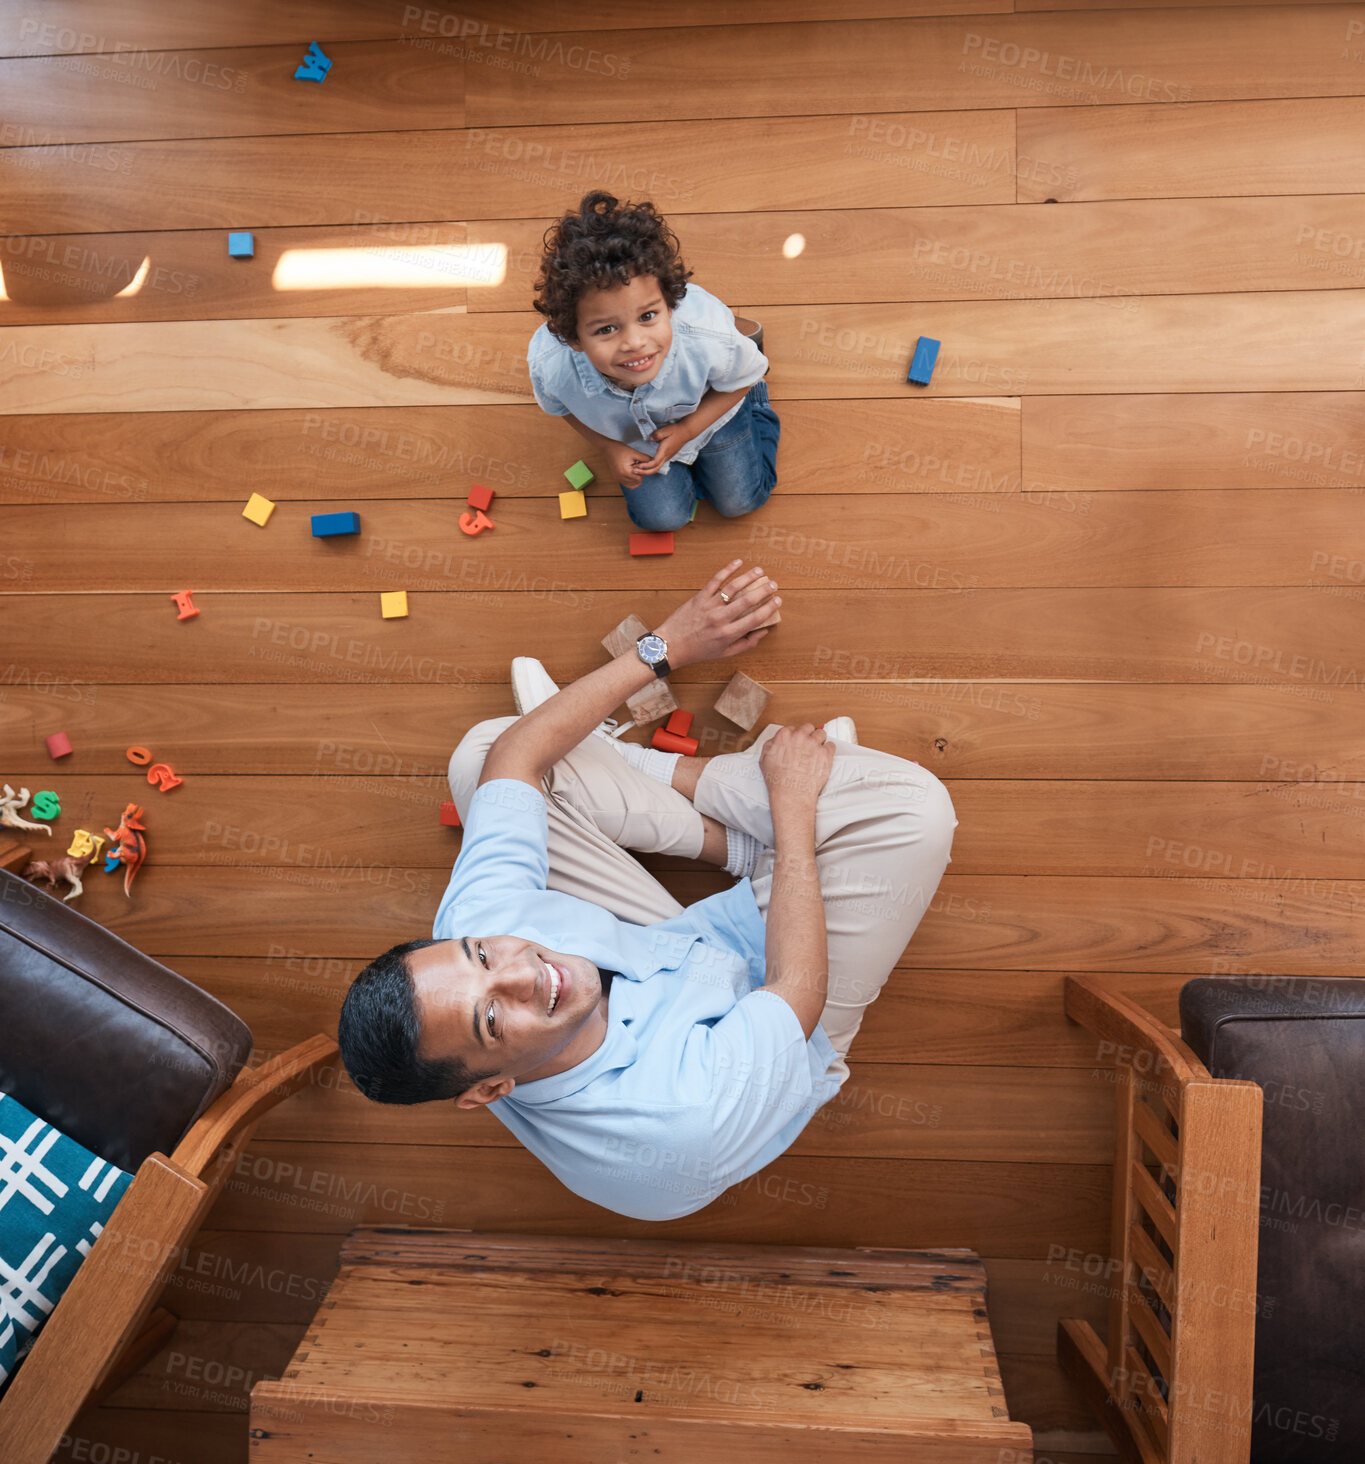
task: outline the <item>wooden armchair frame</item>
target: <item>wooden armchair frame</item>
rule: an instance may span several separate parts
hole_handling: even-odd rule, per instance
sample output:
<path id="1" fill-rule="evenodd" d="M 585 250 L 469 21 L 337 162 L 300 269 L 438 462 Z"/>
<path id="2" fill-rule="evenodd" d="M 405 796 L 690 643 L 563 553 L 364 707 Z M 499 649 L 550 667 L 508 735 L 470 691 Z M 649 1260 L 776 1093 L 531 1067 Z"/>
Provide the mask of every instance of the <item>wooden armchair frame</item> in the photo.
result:
<path id="1" fill-rule="evenodd" d="M 317 1034 L 238 1078 L 192 1126 L 170 1157 L 154 1153 L 145 1160 L 0 1401 L 0 1458 L 7 1464 L 46 1464 L 77 1413 L 112 1389 L 164 1344 L 176 1322 L 169 1312 L 152 1309 L 168 1277 L 223 1186 L 261 1117 L 279 1102 L 315 1080 L 318 1071 L 338 1056 L 335 1040 Z"/>
<path id="2" fill-rule="evenodd" d="M 1059 1325 L 1058 1352 L 1062 1367 L 1080 1383 L 1123 1458 L 1133 1464 L 1246 1464 L 1250 1452 L 1263 1094 L 1252 1082 L 1215 1080 L 1180 1037 L 1130 1000 L 1085 977 L 1068 977 L 1065 984 L 1065 1013 L 1100 1038 L 1096 1059 L 1114 1063 L 1117 1112 L 1107 1345 L 1087 1322 L 1068 1320 Z"/>

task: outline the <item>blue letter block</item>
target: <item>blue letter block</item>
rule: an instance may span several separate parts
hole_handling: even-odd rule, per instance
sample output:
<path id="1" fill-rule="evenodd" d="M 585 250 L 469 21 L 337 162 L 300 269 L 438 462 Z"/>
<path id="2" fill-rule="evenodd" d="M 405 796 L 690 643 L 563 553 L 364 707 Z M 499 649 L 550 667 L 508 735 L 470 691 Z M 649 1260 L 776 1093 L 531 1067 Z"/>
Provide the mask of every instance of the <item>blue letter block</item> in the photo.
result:
<path id="1" fill-rule="evenodd" d="M 358 534 L 360 530 L 360 519 L 356 512 L 339 512 L 329 514 L 313 515 L 311 520 L 313 537 L 319 537 Z"/>
<path id="2" fill-rule="evenodd" d="M 230 257 L 247 258 L 254 258 L 254 238 L 251 232 L 229 232 L 228 249 Z"/>
<path id="3" fill-rule="evenodd" d="M 940 347 L 940 342 L 934 338 L 920 337 L 916 346 L 907 379 L 907 381 L 928 386 Z"/>

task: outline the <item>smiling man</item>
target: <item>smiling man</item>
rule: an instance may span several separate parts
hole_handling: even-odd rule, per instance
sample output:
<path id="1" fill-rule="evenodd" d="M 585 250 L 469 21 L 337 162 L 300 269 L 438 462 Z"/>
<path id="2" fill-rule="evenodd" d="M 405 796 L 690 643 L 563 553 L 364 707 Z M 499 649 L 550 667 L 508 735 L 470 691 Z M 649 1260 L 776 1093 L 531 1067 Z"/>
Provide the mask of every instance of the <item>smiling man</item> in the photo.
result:
<path id="1" fill-rule="evenodd" d="M 747 752 L 708 758 L 681 757 L 613 740 L 602 727 L 611 710 L 677 666 L 739 655 L 756 645 L 780 600 L 759 568 L 740 574 L 735 560 L 631 650 L 560 691 L 536 662 L 519 658 L 512 675 L 520 716 L 478 724 L 451 757 L 450 786 L 466 827 L 461 851 L 435 919 L 434 939 L 397 945 L 362 970 L 346 996 L 338 1031 L 343 1058 L 360 1091 L 379 1102 L 412 1103 L 444 1099 L 465 1110 L 485 1106 L 572 1191 L 621 1214 L 660 1221 L 694 1212 L 783 1153 L 849 1074 L 844 1058 L 867 1005 L 876 997 L 933 895 L 948 860 L 955 818 L 943 784 L 918 765 L 857 745 L 852 723 L 768 729 Z M 627 850 L 700 858 L 743 877 L 733 887 L 683 909 Z"/>

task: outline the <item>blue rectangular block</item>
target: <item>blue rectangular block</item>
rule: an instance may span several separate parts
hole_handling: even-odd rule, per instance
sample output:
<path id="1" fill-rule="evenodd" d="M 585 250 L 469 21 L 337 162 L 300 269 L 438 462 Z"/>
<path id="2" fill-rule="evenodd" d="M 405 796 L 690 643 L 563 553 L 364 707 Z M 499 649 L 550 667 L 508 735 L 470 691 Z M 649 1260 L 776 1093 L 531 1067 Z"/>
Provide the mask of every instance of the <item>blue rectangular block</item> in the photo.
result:
<path id="1" fill-rule="evenodd" d="M 940 347 L 940 342 L 934 338 L 920 337 L 916 346 L 908 374 L 907 381 L 928 386 Z"/>
<path id="2" fill-rule="evenodd" d="M 251 232 L 230 232 L 228 239 L 228 249 L 230 257 L 241 257 L 250 258 L 254 257 L 254 238 Z"/>
<path id="3" fill-rule="evenodd" d="M 311 520 L 313 537 L 320 537 L 355 534 L 360 532 L 360 516 L 354 512 L 340 512 L 328 514 L 313 515 Z"/>

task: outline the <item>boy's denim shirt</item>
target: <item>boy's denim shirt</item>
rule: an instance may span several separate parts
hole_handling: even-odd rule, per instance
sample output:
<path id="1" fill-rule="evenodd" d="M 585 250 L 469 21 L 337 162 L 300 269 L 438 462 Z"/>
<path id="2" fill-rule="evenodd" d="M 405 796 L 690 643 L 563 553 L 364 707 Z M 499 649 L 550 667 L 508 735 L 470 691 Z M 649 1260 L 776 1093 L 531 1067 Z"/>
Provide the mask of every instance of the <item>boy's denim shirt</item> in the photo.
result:
<path id="1" fill-rule="evenodd" d="M 683 418 L 697 408 L 708 389 L 725 392 L 748 388 L 763 378 L 769 362 L 751 340 L 737 332 L 730 308 L 700 287 L 691 283 L 672 315 L 673 341 L 655 379 L 631 392 L 613 384 L 592 365 L 585 353 L 574 350 L 551 333 L 547 323 L 540 326 L 530 340 L 527 356 L 534 396 L 543 410 L 552 415 L 572 415 L 587 426 L 652 458 L 657 446 L 648 439 L 658 428 Z M 707 429 L 684 444 L 671 461 L 691 464 L 710 437 L 740 409 L 742 399 Z"/>

